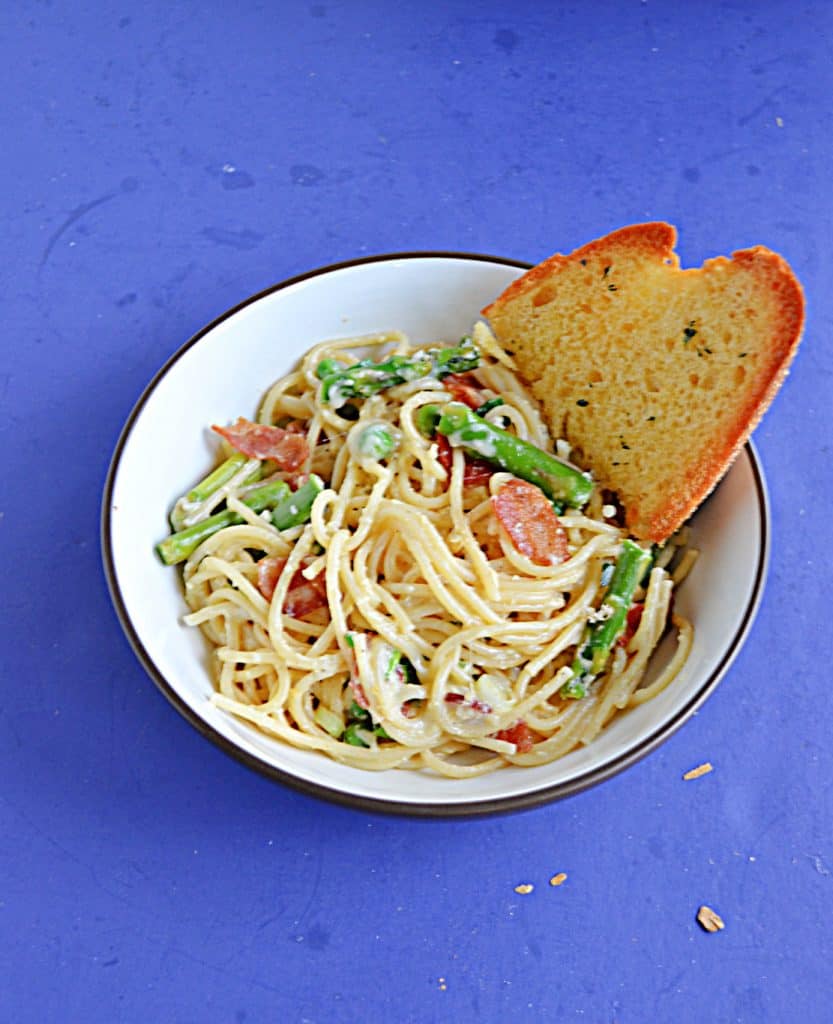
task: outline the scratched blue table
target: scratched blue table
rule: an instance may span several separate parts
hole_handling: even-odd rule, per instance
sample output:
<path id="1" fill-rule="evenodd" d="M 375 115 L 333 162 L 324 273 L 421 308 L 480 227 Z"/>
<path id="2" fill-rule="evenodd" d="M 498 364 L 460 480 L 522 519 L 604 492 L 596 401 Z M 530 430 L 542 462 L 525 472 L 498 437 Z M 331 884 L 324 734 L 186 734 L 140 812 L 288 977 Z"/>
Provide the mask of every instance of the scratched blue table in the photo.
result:
<path id="1" fill-rule="evenodd" d="M 10 2 L 3 7 L 0 202 L 4 241 L 2 387 L 3 702 L 0 711 L 0 1020 L 19 1022 L 499 1022 L 829 1022 L 833 822 L 829 641 L 831 377 L 831 47 L 833 8 L 823 3 L 478 3 L 144 3 Z M 805 283 L 810 310 L 804 344 L 789 380 L 756 436 L 771 490 L 774 542 L 767 593 L 746 647 L 712 699 L 673 739 L 625 774 L 570 800 L 509 817 L 437 822 L 375 816 L 317 802 L 260 777 L 204 741 L 162 698 L 133 655 L 111 607 L 99 560 L 98 507 L 110 454 L 135 399 L 163 361 L 206 322 L 253 292 L 311 267 L 378 252 L 443 248 L 537 260 L 627 223 L 657 217 L 677 224 L 684 265 L 760 241 L 785 254 Z M 709 935 L 694 920 L 703 903 L 725 918 L 725 931 Z M 689 783 L 682 773 L 708 760 L 715 771 Z"/>

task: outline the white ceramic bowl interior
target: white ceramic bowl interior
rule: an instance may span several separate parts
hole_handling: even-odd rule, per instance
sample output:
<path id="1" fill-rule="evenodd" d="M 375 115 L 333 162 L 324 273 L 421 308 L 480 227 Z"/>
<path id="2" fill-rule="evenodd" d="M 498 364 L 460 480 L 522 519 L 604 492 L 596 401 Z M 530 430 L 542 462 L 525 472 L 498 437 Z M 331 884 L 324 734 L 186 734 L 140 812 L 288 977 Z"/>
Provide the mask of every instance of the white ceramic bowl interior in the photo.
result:
<path id="1" fill-rule="evenodd" d="M 449 254 L 416 254 L 366 260 L 317 271 L 274 288 L 225 315 L 182 348 L 150 384 L 128 420 L 113 461 L 103 508 L 103 549 L 113 599 L 132 643 L 148 671 L 183 714 L 215 742 L 253 766 L 308 791 L 362 806 L 424 814 L 460 814 L 517 808 L 571 793 L 628 766 L 672 732 L 707 696 L 740 648 L 755 612 L 765 577 L 769 531 L 765 486 L 753 448 L 748 445 L 713 496 L 693 520 L 693 542 L 702 555 L 677 597 L 677 609 L 695 623 L 695 639 L 692 654 L 678 679 L 655 700 L 619 716 L 595 742 L 549 765 L 535 768 L 509 768 L 471 780 L 453 780 L 411 771 L 365 772 L 280 743 L 212 706 L 206 642 L 199 630 L 182 625 L 184 608 L 179 571 L 159 564 L 152 548 L 167 532 L 166 516 L 174 500 L 214 464 L 217 443 L 208 426 L 254 415 L 264 391 L 312 345 L 325 339 L 391 328 L 404 329 L 415 342 L 455 341 L 470 330 L 481 309 L 523 271 L 521 265 L 491 258 Z M 657 666 L 671 654 L 672 642 L 668 640 L 653 661 Z"/>

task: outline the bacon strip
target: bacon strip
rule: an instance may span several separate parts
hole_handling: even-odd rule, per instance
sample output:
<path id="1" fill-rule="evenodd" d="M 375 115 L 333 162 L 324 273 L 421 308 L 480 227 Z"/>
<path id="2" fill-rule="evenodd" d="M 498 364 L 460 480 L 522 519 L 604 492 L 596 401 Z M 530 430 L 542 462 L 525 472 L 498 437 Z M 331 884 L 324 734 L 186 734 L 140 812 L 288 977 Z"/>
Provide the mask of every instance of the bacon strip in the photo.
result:
<path id="1" fill-rule="evenodd" d="M 616 643 L 620 646 L 627 646 L 639 627 L 644 609 L 644 603 L 634 603 L 627 612 L 625 628 Z"/>
<path id="2" fill-rule="evenodd" d="M 484 403 L 485 397 L 478 384 L 477 379 L 468 374 L 452 374 L 443 378 L 442 384 L 445 389 L 449 391 L 454 399 L 463 403 L 472 409 L 477 409 Z"/>
<path id="3" fill-rule="evenodd" d="M 300 618 L 314 611 L 327 606 L 326 584 L 323 573 L 311 580 L 308 580 L 301 576 L 299 571 L 292 579 L 283 608 L 284 613 L 294 618 Z"/>
<path id="4" fill-rule="evenodd" d="M 525 481 L 513 478 L 507 481 L 491 499 L 496 516 L 515 548 L 537 565 L 558 565 L 568 557 L 568 545 L 566 532 L 547 498 L 539 488 Z"/>
<path id="5" fill-rule="evenodd" d="M 291 471 L 302 465 L 309 455 L 309 446 L 305 437 L 292 430 L 285 430 L 279 427 L 263 424 L 256 424 L 241 417 L 230 427 L 211 426 L 213 430 L 222 436 L 237 450 L 251 458 L 270 459 L 276 462 L 280 469 Z"/>
<path id="6" fill-rule="evenodd" d="M 532 750 L 535 742 L 535 736 L 531 729 L 523 721 L 519 721 L 514 725 L 507 729 L 497 732 L 493 738 L 515 744 L 518 753 L 526 753 Z"/>
<path id="7" fill-rule="evenodd" d="M 261 558 L 257 564 L 258 574 L 257 583 L 258 589 L 266 600 L 271 601 L 278 580 L 287 560 L 284 558 L 272 557 Z"/>
<path id="8" fill-rule="evenodd" d="M 349 684 L 356 702 L 362 709 L 369 710 L 370 706 L 363 688 L 359 680 L 355 675 L 351 675 Z"/>
<path id="9" fill-rule="evenodd" d="M 314 611 L 327 606 L 326 583 L 323 573 L 311 580 L 307 580 L 299 569 L 292 577 L 283 608 L 283 613 L 295 618 L 300 618 Z M 261 559 L 258 563 L 258 589 L 265 598 L 271 601 L 279 578 L 286 564 L 286 558 L 271 557 Z"/>
<path id="10" fill-rule="evenodd" d="M 463 479 L 463 486 L 475 486 L 487 483 L 496 470 L 490 463 L 483 459 L 466 457 Z"/>
<path id="11" fill-rule="evenodd" d="M 482 459 L 465 456 L 465 466 L 463 480 L 463 486 L 474 486 L 487 483 L 496 470 L 490 463 Z M 445 436 L 439 433 L 435 436 L 438 449 L 438 461 L 450 476 L 453 459 L 453 450 L 451 444 Z"/>
<path id="12" fill-rule="evenodd" d="M 453 460 L 453 448 L 445 435 L 437 433 L 435 440 L 438 448 L 437 460 L 450 478 Z"/>
<path id="13" fill-rule="evenodd" d="M 482 714 L 491 714 L 493 709 L 489 704 L 478 699 L 467 700 L 464 695 L 454 692 L 450 692 L 445 695 L 445 702 L 451 704 L 464 705 L 464 706 Z"/>

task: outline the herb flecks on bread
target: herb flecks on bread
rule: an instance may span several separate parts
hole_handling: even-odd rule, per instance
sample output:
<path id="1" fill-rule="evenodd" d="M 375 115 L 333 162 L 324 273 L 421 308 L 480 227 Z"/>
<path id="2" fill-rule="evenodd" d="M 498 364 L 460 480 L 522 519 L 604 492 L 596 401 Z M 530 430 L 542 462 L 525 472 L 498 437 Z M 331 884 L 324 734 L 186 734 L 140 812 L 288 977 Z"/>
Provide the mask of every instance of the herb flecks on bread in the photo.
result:
<path id="1" fill-rule="evenodd" d="M 553 431 L 573 444 L 578 461 L 591 470 L 602 486 L 616 492 L 626 512 L 626 524 L 634 536 L 661 543 L 688 518 L 721 478 L 765 411 L 784 378 L 799 341 L 804 317 L 803 293 L 787 262 L 761 245 L 709 260 L 698 269 L 681 269 L 674 249 L 676 230 L 663 222 L 624 227 L 566 256 L 557 254 L 527 272 L 484 310 L 501 345 L 513 354 L 519 369 L 542 404 Z"/>

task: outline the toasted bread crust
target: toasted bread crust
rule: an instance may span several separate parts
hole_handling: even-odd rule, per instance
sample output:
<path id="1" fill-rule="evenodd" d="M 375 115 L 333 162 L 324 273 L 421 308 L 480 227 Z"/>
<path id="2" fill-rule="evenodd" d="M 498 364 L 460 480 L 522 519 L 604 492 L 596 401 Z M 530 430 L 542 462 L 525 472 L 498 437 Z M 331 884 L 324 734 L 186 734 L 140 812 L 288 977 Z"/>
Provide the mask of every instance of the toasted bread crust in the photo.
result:
<path id="1" fill-rule="evenodd" d="M 603 237 L 586 244 L 569 255 L 555 254 L 532 268 L 506 288 L 497 299 L 481 311 L 483 315 L 489 318 L 507 308 L 508 304 L 535 290 L 538 285 L 549 281 L 566 265 L 607 253 L 619 245 L 641 255 L 647 260 L 671 260 L 675 266 L 680 265 L 674 249 L 677 236 L 675 227 L 662 221 L 643 224 L 625 226 Z"/>
<path id="2" fill-rule="evenodd" d="M 624 227 L 567 255 L 554 255 L 516 280 L 485 309 L 501 345 L 514 352 L 518 367 L 543 405 L 553 430 L 571 442 L 602 485 L 618 493 L 626 510 L 626 524 L 635 537 L 662 542 L 688 518 L 719 481 L 763 415 L 785 377 L 800 340 L 804 319 L 804 293 L 785 260 L 761 245 L 707 261 L 701 268 L 681 269 L 674 248 L 677 233 L 670 224 L 652 223 Z"/>

